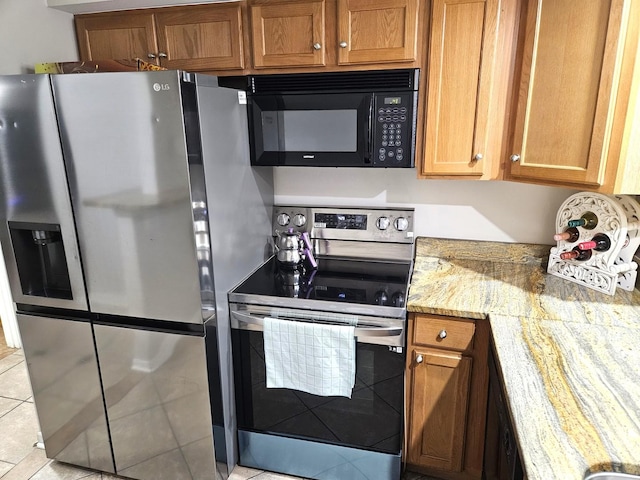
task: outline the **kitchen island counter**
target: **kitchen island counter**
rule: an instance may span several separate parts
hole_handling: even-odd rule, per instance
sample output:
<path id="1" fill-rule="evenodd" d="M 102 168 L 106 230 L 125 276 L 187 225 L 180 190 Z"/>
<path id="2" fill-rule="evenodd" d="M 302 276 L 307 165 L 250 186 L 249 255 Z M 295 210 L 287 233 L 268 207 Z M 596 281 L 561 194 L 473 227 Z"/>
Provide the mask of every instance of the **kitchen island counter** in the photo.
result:
<path id="1" fill-rule="evenodd" d="M 545 273 L 546 261 L 551 246 L 418 238 L 416 244 L 416 256 L 408 303 L 408 311 L 489 320 L 499 368 L 528 480 L 580 480 L 589 471 L 617 470 L 640 474 L 640 292 L 619 290 L 612 297 Z"/>

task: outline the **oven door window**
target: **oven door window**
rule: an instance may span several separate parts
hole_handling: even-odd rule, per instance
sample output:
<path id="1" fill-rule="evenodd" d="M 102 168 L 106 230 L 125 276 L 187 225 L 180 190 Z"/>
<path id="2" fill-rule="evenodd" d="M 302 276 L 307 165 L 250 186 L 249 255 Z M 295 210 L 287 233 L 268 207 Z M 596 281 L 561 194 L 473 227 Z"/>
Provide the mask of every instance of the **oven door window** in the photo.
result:
<path id="1" fill-rule="evenodd" d="M 396 454 L 401 450 L 403 421 L 404 355 L 390 351 L 388 346 L 357 343 L 356 357 L 356 382 L 351 399 L 344 397 L 324 397 L 289 389 L 267 389 L 262 331 L 233 330 L 233 339 L 238 427 L 243 430 L 274 434 Z"/>
<path id="2" fill-rule="evenodd" d="M 251 161 L 255 165 L 327 166 L 348 165 L 359 166 L 369 162 L 371 157 L 370 134 L 371 117 L 373 107 L 372 94 L 368 93 L 340 94 L 257 95 L 250 97 L 249 106 Z"/>

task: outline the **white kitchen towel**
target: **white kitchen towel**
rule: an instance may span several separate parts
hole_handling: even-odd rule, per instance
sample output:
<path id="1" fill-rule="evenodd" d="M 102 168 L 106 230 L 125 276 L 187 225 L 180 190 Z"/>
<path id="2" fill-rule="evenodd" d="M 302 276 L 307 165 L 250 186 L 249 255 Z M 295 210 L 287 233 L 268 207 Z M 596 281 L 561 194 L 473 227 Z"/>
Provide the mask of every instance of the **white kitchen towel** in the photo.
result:
<path id="1" fill-rule="evenodd" d="M 264 317 L 264 343 L 267 383 L 267 388 L 285 388 L 298 390 L 321 396 L 343 396 L 350 399 L 355 382 L 356 361 L 355 356 L 355 326 L 330 325 L 295 321 Z"/>

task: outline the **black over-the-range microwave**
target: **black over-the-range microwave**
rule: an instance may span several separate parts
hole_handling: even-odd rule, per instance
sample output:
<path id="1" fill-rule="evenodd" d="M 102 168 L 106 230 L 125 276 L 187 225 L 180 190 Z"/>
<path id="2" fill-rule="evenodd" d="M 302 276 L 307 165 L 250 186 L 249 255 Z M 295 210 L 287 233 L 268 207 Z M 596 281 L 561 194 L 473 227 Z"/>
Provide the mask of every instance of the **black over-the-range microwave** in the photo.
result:
<path id="1" fill-rule="evenodd" d="M 262 75 L 248 76 L 247 99 L 251 161 L 252 165 L 275 166 L 379 167 L 405 168 L 414 166 L 419 69 L 400 69 L 371 71 Z"/>

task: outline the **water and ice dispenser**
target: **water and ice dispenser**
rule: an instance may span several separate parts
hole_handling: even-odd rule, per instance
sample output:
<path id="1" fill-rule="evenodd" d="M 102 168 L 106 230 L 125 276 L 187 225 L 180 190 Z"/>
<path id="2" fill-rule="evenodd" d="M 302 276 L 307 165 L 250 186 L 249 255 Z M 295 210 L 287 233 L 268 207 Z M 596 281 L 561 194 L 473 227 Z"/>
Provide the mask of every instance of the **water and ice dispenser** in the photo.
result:
<path id="1" fill-rule="evenodd" d="M 60 226 L 56 224 L 48 224 L 17 222 L 9 222 L 8 224 L 23 295 L 65 299 L 72 299 L 72 291 Z"/>

